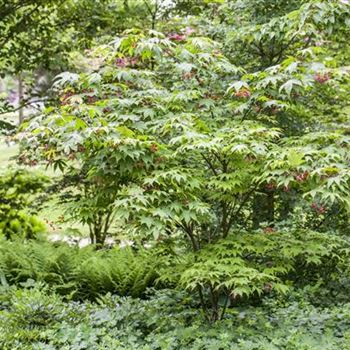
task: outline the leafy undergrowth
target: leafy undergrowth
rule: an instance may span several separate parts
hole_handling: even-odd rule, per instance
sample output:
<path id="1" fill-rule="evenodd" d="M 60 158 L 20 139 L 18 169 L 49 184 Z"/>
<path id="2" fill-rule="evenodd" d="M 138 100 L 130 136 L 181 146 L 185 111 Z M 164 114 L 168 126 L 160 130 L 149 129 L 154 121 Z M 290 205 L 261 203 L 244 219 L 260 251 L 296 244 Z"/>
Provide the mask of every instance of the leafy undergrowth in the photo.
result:
<path id="1" fill-rule="evenodd" d="M 81 249 L 64 244 L 54 244 L 46 242 L 29 241 L 25 243 L 4 241 L 0 244 L 0 275 L 6 284 L 19 286 L 30 281 L 44 283 L 60 295 L 78 300 L 86 299 L 93 300 L 100 295 L 108 292 L 136 297 L 142 296 L 148 286 L 153 286 L 155 280 L 158 276 L 156 270 L 157 259 L 153 253 L 141 249 L 136 252 L 130 248 L 119 249 L 115 248 L 107 250 L 95 251 L 92 246 Z"/>
<path id="2" fill-rule="evenodd" d="M 262 306 L 230 309 L 224 320 L 209 325 L 201 315 L 192 299 L 184 293 L 167 290 L 152 292 L 149 298 L 142 300 L 108 295 L 99 299 L 97 303 L 64 302 L 61 297 L 48 291 L 47 287 L 41 284 L 19 290 L 14 287 L 3 288 L 0 301 L 0 347 L 4 350 L 54 349 L 67 350 L 96 349 L 133 350 L 137 349 L 148 350 L 178 349 L 215 350 L 225 349 L 242 350 L 321 350 L 337 350 L 350 348 L 350 303 L 328 308 L 317 308 L 302 298 L 295 296 L 281 306 L 277 301 L 265 301 Z"/>
<path id="3" fill-rule="evenodd" d="M 75 235 L 79 232 L 80 235 L 87 236 L 87 228 L 80 225 L 72 226 L 60 221 L 64 212 L 64 208 L 58 204 L 55 196 L 45 199 L 45 205 L 39 210 L 38 215 L 45 223 L 49 236 L 55 234 L 61 238 L 67 237 L 67 233 L 71 227 L 76 228 Z M 18 144 L 13 144 L 7 145 L 4 141 L 4 139 L 0 137 L 0 170 L 4 171 L 10 168 L 15 172 L 18 152 L 19 152 L 19 148 Z M 31 168 L 31 173 L 46 176 L 51 179 L 60 178 L 60 174 L 59 170 L 55 171 L 51 169 L 38 165 Z"/>

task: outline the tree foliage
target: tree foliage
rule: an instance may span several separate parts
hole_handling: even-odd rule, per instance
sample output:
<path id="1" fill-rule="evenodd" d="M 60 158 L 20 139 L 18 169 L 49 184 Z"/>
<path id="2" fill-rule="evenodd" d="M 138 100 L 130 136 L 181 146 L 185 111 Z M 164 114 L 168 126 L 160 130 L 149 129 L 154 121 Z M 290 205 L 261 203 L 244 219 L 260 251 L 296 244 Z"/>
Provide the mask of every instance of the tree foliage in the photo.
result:
<path id="1" fill-rule="evenodd" d="M 349 173 L 349 111 L 348 107 L 349 69 L 345 64 L 348 54 L 349 14 L 350 8 L 346 1 L 279 2 L 210 1 L 202 9 L 204 15 L 151 26 L 151 30 L 129 29 L 108 44 L 96 47 L 90 54 L 101 62 L 93 72 L 80 74 L 67 72 L 58 76 L 54 86 L 60 98 L 42 115 L 23 125 L 19 138 L 23 145 L 22 162 L 41 161 L 64 172 L 65 196 L 70 217 L 88 225 L 92 242 L 102 245 L 109 234 L 126 234 L 136 240 L 176 241 L 181 251 L 189 252 L 178 283 L 197 292 L 209 318 L 215 321 L 224 313 L 229 299 L 260 294 L 269 289 L 284 293 L 289 276 L 296 284 L 300 266 L 329 272 L 347 257 L 347 240 L 339 237 L 347 234 L 350 190 Z M 239 10 L 239 17 L 227 15 Z M 270 18 L 271 7 L 276 15 Z"/>

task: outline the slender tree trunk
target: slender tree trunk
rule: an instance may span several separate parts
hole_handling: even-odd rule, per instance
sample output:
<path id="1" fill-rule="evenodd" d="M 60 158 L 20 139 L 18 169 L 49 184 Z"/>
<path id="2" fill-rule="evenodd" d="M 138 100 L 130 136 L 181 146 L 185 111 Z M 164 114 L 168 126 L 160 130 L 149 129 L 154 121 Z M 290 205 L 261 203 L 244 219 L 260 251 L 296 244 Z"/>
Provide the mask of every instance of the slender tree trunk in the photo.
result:
<path id="1" fill-rule="evenodd" d="M 266 213 L 266 217 L 268 222 L 273 223 L 275 218 L 275 195 L 274 191 L 268 191 L 267 194 Z"/>
<path id="2" fill-rule="evenodd" d="M 23 103 L 24 92 L 24 88 L 22 76 L 20 73 L 18 76 L 18 91 L 19 109 L 19 125 L 21 125 L 24 119 L 24 111 L 22 107 L 21 106 Z"/>
<path id="3" fill-rule="evenodd" d="M 91 244 L 95 244 L 95 237 L 93 229 L 93 225 L 91 224 L 89 224 L 89 230 L 90 242 Z"/>
<path id="4" fill-rule="evenodd" d="M 219 298 L 218 294 L 214 289 L 213 287 L 210 287 L 210 295 L 212 307 L 212 310 L 211 321 L 214 322 L 218 321 L 220 316 L 219 313 Z"/>
<path id="5" fill-rule="evenodd" d="M 257 192 L 254 197 L 252 207 L 252 213 L 253 229 L 259 229 L 261 222 L 268 222 L 273 223 L 275 216 L 275 195 L 274 190 L 262 190 L 261 193 Z"/>

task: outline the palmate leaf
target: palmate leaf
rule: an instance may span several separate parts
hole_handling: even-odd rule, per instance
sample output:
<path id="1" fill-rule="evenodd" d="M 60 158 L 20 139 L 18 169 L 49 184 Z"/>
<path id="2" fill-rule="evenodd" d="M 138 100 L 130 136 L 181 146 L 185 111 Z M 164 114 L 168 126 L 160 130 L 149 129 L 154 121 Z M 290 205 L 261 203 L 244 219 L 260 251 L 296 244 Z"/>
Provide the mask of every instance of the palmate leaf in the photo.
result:
<path id="1" fill-rule="evenodd" d="M 58 75 L 57 75 L 53 84 L 53 88 L 63 88 L 67 86 L 68 85 L 74 85 L 74 83 L 78 81 L 80 77 L 79 76 L 78 74 L 68 72 L 64 72 Z"/>
<path id="2" fill-rule="evenodd" d="M 237 92 L 243 88 L 248 89 L 249 89 L 249 86 L 247 82 L 243 81 L 237 81 L 233 83 L 229 86 L 229 87 L 227 91 L 228 92 L 232 91 L 230 90 L 235 90 Z"/>
<path id="3" fill-rule="evenodd" d="M 297 167 L 304 163 L 304 155 L 303 153 L 299 153 L 295 150 L 291 149 L 289 153 L 287 157 L 288 157 L 288 161 L 291 167 Z"/>
<path id="4" fill-rule="evenodd" d="M 287 94 L 290 95 L 294 87 L 297 86 L 302 87 L 303 85 L 303 84 L 300 80 L 296 79 L 290 79 L 281 86 L 279 90 L 281 92 L 286 91 Z"/>

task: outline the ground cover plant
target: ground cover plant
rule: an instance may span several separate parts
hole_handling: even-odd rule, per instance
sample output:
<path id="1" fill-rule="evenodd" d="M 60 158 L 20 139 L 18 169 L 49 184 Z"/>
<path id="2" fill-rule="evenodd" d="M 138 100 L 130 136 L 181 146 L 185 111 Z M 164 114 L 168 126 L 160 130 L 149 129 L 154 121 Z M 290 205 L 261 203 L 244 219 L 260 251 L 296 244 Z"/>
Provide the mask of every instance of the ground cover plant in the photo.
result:
<path id="1" fill-rule="evenodd" d="M 314 350 L 323 349 L 349 349 L 349 304 L 344 304 L 340 307 L 334 305 L 328 308 L 316 307 L 303 300 L 299 294 L 281 304 L 277 301 L 265 303 L 258 307 L 249 307 L 232 309 L 225 319 L 213 325 L 208 324 L 205 319 L 198 315 L 196 302 L 184 293 L 166 290 L 154 293 L 146 300 L 106 296 L 94 304 L 88 303 L 63 302 L 61 298 L 41 285 L 37 285 L 30 288 L 7 289 L 1 300 L 2 309 L 0 319 L 0 343 L 3 349 L 141 349 L 222 349 L 269 350 L 281 349 L 285 350 L 300 349 Z"/>
<path id="2" fill-rule="evenodd" d="M 71 15 L 85 2 L 63 1 L 62 8 L 51 2 L 25 5 L 34 10 L 32 34 L 65 38 L 60 45 L 50 42 L 66 71 L 53 61 L 44 67 L 55 77 L 49 90 L 42 90 L 44 107 L 24 118 L 23 112 L 16 133 L 6 132 L 19 148 L 17 163 L 23 167 L 42 168 L 50 180 L 44 183 L 44 176 L 28 170 L 13 170 L 0 178 L 0 273 L 2 284 L 0 325 L 11 325 L 0 340 L 5 348 L 52 349 L 128 348 L 133 349 L 340 349 L 349 348 L 348 322 L 350 173 L 349 163 L 350 73 L 349 63 L 350 5 L 347 0 L 315 1 L 208 0 L 204 1 L 116 1 L 86 2 L 88 14 L 95 13 L 90 25 L 96 27 L 95 35 L 87 27 L 79 31 L 76 24 L 82 14 Z M 54 242 L 50 231 L 43 236 L 40 217 L 44 212 L 35 202 L 41 190 L 40 202 L 60 213 L 58 221 L 65 226 L 60 238 L 69 241 L 68 234 L 87 235 L 90 245 L 81 249 L 71 238 L 70 243 Z M 27 67 L 18 53 L 18 61 L 6 60 L 6 71 L 27 69 L 28 89 L 36 85 L 33 75 L 47 51 L 39 52 L 34 44 L 31 63 Z M 3 23 L 11 47 L 26 37 L 21 22 L 23 6 L 3 8 L 18 15 Z M 46 23 L 42 10 L 52 16 L 53 26 L 47 33 L 40 30 Z M 126 22 L 114 27 L 112 17 L 106 15 L 111 9 Z M 55 29 L 61 19 L 65 21 L 67 30 Z M 6 45 L 0 52 L 8 60 Z M 35 212 L 39 217 L 33 224 L 31 215 Z"/>

